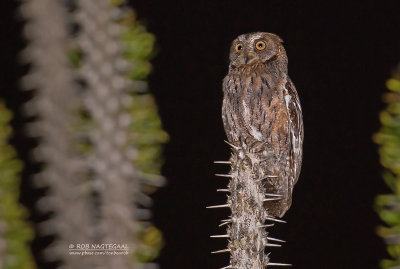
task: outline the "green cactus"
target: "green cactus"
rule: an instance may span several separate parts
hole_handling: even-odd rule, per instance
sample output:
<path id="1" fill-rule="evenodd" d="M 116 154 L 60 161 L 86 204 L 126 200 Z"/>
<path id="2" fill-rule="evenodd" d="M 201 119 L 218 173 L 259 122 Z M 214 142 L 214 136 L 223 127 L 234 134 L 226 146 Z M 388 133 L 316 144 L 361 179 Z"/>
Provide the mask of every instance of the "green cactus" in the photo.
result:
<path id="1" fill-rule="evenodd" d="M 132 103 L 129 111 L 131 115 L 130 136 L 130 144 L 139 151 L 134 161 L 135 166 L 141 171 L 146 174 L 155 175 L 160 175 L 163 162 L 162 155 L 162 145 L 166 143 L 169 139 L 168 134 L 162 129 L 161 122 L 153 95 L 149 92 L 131 91 L 130 95 L 132 99 Z M 151 70 L 151 65 L 149 61 L 154 55 L 154 49 L 155 39 L 154 35 L 148 33 L 143 25 L 135 19 L 135 15 L 132 9 L 128 9 L 124 14 L 122 24 L 125 25 L 125 30 L 122 34 L 122 40 L 125 51 L 124 55 L 126 60 L 131 64 L 131 68 L 126 74 L 130 80 L 144 82 Z M 139 237 L 143 247 L 138 249 L 136 254 L 139 261 L 146 262 L 151 261 L 157 257 L 163 245 L 162 234 L 158 229 L 153 226 L 148 227 L 143 226 Z M 155 189 L 151 184 L 147 184 L 147 186 L 143 186 L 143 191 L 147 193 L 152 193 Z M 151 176 L 148 180 L 152 180 Z M 156 186 L 160 184 L 155 183 Z"/>
<path id="2" fill-rule="evenodd" d="M 381 164 L 386 169 L 383 173 L 383 179 L 393 193 L 376 196 L 375 208 L 381 218 L 386 225 L 378 227 L 377 232 L 385 241 L 387 245 L 387 249 L 392 259 L 385 259 L 380 262 L 380 268 L 394 268 L 400 266 L 400 65 L 395 71 L 391 79 L 387 80 L 386 85 L 390 92 L 385 93 L 383 98 L 387 106 L 380 114 L 381 128 L 379 132 L 373 136 L 373 140 L 379 145 L 379 152 Z"/>
<path id="3" fill-rule="evenodd" d="M 8 140 L 11 136 L 12 130 L 9 124 L 12 116 L 11 112 L 7 110 L 3 102 L 0 102 L 0 268 L 7 269 L 31 269 L 36 268 L 29 246 L 29 242 L 33 237 L 33 231 L 26 221 L 27 219 L 27 212 L 18 201 L 19 197 L 19 193 L 20 173 L 22 169 L 22 163 L 16 157 L 16 153 L 12 147 L 8 144 Z"/>
<path id="4" fill-rule="evenodd" d="M 161 233 L 149 221 L 150 210 L 142 209 L 151 206 L 151 198 L 147 195 L 163 184 L 164 179 L 160 175 L 162 145 L 169 137 L 162 129 L 154 98 L 147 90 L 146 78 L 151 70 L 149 60 L 154 54 L 154 38 L 136 19 L 133 11 L 120 1 L 96 0 L 75 0 L 76 8 L 68 12 L 64 2 L 49 0 L 29 0 L 20 7 L 28 22 L 26 33 L 30 43 L 22 56 L 33 65 L 30 74 L 23 79 L 24 89 L 36 89 L 35 98 L 31 100 L 25 108 L 27 115 L 38 115 L 39 120 L 29 126 L 29 134 L 42 138 L 34 156 L 45 163 L 43 171 L 35 177 L 35 181 L 50 188 L 48 194 L 38 202 L 38 206 L 43 212 L 53 211 L 55 216 L 39 225 L 41 233 L 56 235 L 56 240 L 44 251 L 48 260 L 61 260 L 64 268 L 135 268 L 143 266 L 150 268 L 156 264 L 149 263 L 158 255 L 163 243 Z M 82 256 L 68 255 L 68 245 L 82 243 L 105 243 L 128 244 L 130 255 L 100 256 Z M 71 21 L 79 25 L 81 29 L 73 35 L 68 34 Z M 84 81 L 84 85 L 77 85 L 76 80 Z"/>

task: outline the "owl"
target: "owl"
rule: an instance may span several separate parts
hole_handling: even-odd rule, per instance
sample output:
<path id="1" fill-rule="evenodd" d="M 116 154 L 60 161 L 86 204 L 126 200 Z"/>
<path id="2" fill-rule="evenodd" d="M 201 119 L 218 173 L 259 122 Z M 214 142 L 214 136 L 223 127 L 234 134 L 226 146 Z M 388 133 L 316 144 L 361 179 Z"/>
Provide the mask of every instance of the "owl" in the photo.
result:
<path id="1" fill-rule="evenodd" d="M 251 162 L 257 162 L 256 167 L 263 171 L 254 173 L 260 175 L 267 175 L 263 184 L 266 192 L 281 198 L 268 202 L 264 205 L 272 216 L 282 217 L 289 208 L 291 204 L 293 188 L 298 179 L 302 161 L 303 130 L 302 111 L 297 92 L 293 83 L 288 76 L 288 60 L 280 37 L 274 34 L 261 32 L 239 35 L 231 44 L 230 55 L 229 71 L 223 82 L 223 94 L 222 119 L 229 143 L 233 146 L 244 150 L 244 155 L 248 156 Z"/>

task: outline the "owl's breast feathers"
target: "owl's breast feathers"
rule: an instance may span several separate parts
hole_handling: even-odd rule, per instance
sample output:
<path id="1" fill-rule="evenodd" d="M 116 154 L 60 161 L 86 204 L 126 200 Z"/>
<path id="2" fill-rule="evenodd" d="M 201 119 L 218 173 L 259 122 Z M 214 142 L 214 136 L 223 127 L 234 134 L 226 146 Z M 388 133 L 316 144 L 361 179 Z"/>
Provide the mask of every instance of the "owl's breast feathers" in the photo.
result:
<path id="1" fill-rule="evenodd" d="M 302 114 L 298 96 L 294 85 L 286 74 L 275 72 L 264 72 L 257 70 L 252 72 L 229 74 L 225 77 L 223 85 L 224 95 L 222 114 L 225 130 L 229 141 L 234 144 L 244 146 L 249 149 L 254 148 L 259 149 L 262 157 L 271 159 L 271 164 L 275 163 L 277 167 L 285 163 L 285 174 L 292 178 L 290 185 L 294 185 L 297 180 L 300 170 L 302 154 L 302 145 L 303 133 Z"/>

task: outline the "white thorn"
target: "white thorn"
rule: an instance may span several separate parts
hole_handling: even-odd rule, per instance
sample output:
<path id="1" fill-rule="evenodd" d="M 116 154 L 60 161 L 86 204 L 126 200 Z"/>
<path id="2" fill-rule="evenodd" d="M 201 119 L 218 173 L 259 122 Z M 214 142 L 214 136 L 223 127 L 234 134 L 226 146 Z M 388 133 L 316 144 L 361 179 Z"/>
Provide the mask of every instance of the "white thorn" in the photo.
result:
<path id="1" fill-rule="evenodd" d="M 220 250 L 212 252 L 210 253 L 214 254 L 228 252 L 230 252 L 230 249 L 222 249 L 224 250 Z"/>
<path id="2" fill-rule="evenodd" d="M 269 196 L 278 197 L 282 197 L 282 195 L 278 194 L 266 193 L 265 195 Z"/>
<path id="3" fill-rule="evenodd" d="M 260 228 L 271 227 L 275 225 L 273 224 L 263 224 L 265 225 L 261 225 L 257 226 Z"/>
<path id="4" fill-rule="evenodd" d="M 269 265 L 272 266 L 293 266 L 291 264 L 277 263 L 268 263 L 267 266 Z"/>
<path id="5" fill-rule="evenodd" d="M 224 204 L 222 205 L 218 205 L 205 207 L 209 209 L 214 208 L 221 208 L 230 207 L 230 205 L 228 204 Z"/>
<path id="6" fill-rule="evenodd" d="M 270 175 L 266 175 L 268 176 L 265 176 L 262 178 L 255 180 L 257 182 L 262 181 L 268 178 L 276 178 L 279 176 Z"/>
<path id="7" fill-rule="evenodd" d="M 215 164 L 231 164 L 231 162 L 229 161 L 214 161 Z"/>
<path id="8" fill-rule="evenodd" d="M 275 238 L 269 237 L 266 238 L 269 240 L 278 242 L 285 243 L 286 241 Z"/>
<path id="9" fill-rule="evenodd" d="M 281 200 L 281 198 L 265 198 L 264 197 L 263 202 L 269 201 L 272 201 Z"/>
<path id="10" fill-rule="evenodd" d="M 236 267 L 232 267 L 232 265 L 227 265 L 229 266 L 226 266 L 222 268 L 219 269 L 236 269 Z"/>
<path id="11" fill-rule="evenodd" d="M 239 150 L 240 148 L 232 144 L 225 140 L 223 141 L 226 143 L 236 150 Z"/>
<path id="12" fill-rule="evenodd" d="M 230 190 L 228 189 L 217 189 L 217 192 L 230 192 Z"/>
<path id="13" fill-rule="evenodd" d="M 213 235 L 209 237 L 211 238 L 229 238 L 229 235 L 225 234 L 223 235 Z"/>
<path id="14" fill-rule="evenodd" d="M 230 174 L 215 174 L 215 176 L 224 177 L 228 177 L 232 178 L 234 176 Z"/>
<path id="15" fill-rule="evenodd" d="M 267 242 L 266 246 L 269 247 L 281 247 L 281 245 L 277 244 L 268 244 Z"/>
<path id="16" fill-rule="evenodd" d="M 266 217 L 266 219 L 273 221 L 282 223 L 286 223 L 286 221 L 277 219 L 276 218 Z"/>
<path id="17" fill-rule="evenodd" d="M 232 222 L 233 221 L 229 221 L 222 223 L 218 226 L 221 227 L 228 224 Z"/>
<path id="18" fill-rule="evenodd" d="M 232 219 L 228 218 L 230 219 L 225 219 L 221 220 L 221 222 L 232 221 Z"/>

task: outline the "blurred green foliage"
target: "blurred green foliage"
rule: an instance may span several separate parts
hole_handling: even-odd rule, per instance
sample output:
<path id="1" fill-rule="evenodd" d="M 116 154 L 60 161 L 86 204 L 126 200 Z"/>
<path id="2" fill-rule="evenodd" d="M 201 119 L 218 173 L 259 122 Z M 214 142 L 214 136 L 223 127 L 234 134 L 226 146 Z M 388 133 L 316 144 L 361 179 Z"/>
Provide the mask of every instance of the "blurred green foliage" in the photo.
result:
<path id="1" fill-rule="evenodd" d="M 137 95 L 133 100 L 133 105 L 131 109 L 131 114 L 133 115 L 131 128 L 132 132 L 131 141 L 139 151 L 138 156 L 136 160 L 136 164 L 142 172 L 153 174 L 160 174 L 160 171 L 162 163 L 161 152 L 162 154 L 162 147 L 160 146 L 168 140 L 168 135 L 161 128 L 161 122 L 157 112 L 155 102 L 152 95 L 147 94 L 145 95 Z"/>
<path id="2" fill-rule="evenodd" d="M 133 103 L 131 108 L 132 122 L 131 128 L 132 132 L 131 140 L 135 147 L 139 150 L 139 154 L 136 160 L 136 164 L 142 172 L 153 174 L 160 174 L 162 163 L 161 152 L 162 154 L 162 145 L 168 141 L 168 134 L 162 128 L 155 101 L 153 95 L 147 92 L 142 91 L 146 89 L 134 89 L 131 93 Z M 122 39 L 125 50 L 125 59 L 130 63 L 130 68 L 126 75 L 132 80 L 144 82 L 140 85 L 146 85 L 143 80 L 147 78 L 151 70 L 151 65 L 149 61 L 155 54 L 154 50 L 155 36 L 147 32 L 145 27 L 137 21 L 133 10 L 127 10 L 120 22 L 126 26 L 125 31 L 122 35 Z"/>
<path id="3" fill-rule="evenodd" d="M 152 67 L 150 61 L 156 54 L 155 45 L 155 36 L 147 31 L 144 25 L 137 20 L 134 10 L 130 8 L 123 7 L 125 0 L 110 0 L 111 5 L 120 9 L 122 15 L 119 19 L 119 23 L 123 26 L 124 30 L 121 36 L 121 40 L 124 47 L 124 57 L 128 62 L 130 67 L 126 74 L 129 79 L 134 82 L 130 94 L 132 98 L 132 104 L 129 108 L 132 120 L 130 128 L 131 134 L 129 139 L 131 144 L 137 151 L 137 155 L 134 161 L 137 168 L 144 173 L 156 175 L 160 175 L 163 162 L 162 155 L 163 146 L 169 139 L 168 134 L 163 130 L 156 103 L 152 94 L 147 91 L 147 84 L 146 80 L 151 71 Z M 163 245 L 162 232 L 153 226 L 142 225 L 138 237 L 140 243 L 135 254 L 138 261 L 143 262 L 149 262 L 153 260 L 158 256 Z M 148 193 L 152 192 L 157 188 L 150 188 L 148 187 L 144 190 Z"/>
<path id="4" fill-rule="evenodd" d="M 158 256 L 162 246 L 163 246 L 162 234 L 160 230 L 153 226 L 151 226 L 146 228 L 142 228 L 139 234 L 139 240 L 141 244 L 135 254 L 138 261 L 143 262 L 149 262 L 153 260 Z"/>
<path id="5" fill-rule="evenodd" d="M 0 254 L 0 267 L 3 269 L 31 269 L 36 268 L 29 247 L 29 243 L 33 238 L 33 229 L 26 223 L 27 216 L 27 212 L 18 201 L 19 197 L 20 175 L 22 168 L 22 163 L 16 159 L 16 153 L 12 147 L 8 144 L 8 140 L 11 135 L 12 131 L 11 127 L 9 123 L 12 117 L 11 111 L 7 110 L 3 102 L 0 102 L 0 228 L 0 242 L 5 244 L 5 251 Z"/>
<path id="6" fill-rule="evenodd" d="M 379 146 L 380 161 L 385 170 L 383 174 L 383 179 L 393 193 L 376 196 L 375 208 L 379 215 L 386 225 L 378 227 L 377 232 L 386 241 L 388 253 L 393 259 L 385 259 L 381 261 L 380 268 L 392 268 L 400 266 L 400 69 L 398 69 L 393 78 L 387 80 L 386 85 L 390 92 L 386 93 L 383 98 L 387 106 L 380 114 L 381 129 L 378 133 L 374 135 L 373 139 Z"/>
<path id="7" fill-rule="evenodd" d="M 146 80 L 152 69 L 150 61 L 156 54 L 155 45 L 155 36 L 147 31 L 144 25 L 137 20 L 134 10 L 128 7 L 124 6 L 124 0 L 110 0 L 110 3 L 113 8 L 119 9 L 120 16 L 118 22 L 122 25 L 124 30 L 121 36 L 122 44 L 124 48 L 124 57 L 127 61 L 129 65 L 126 75 L 129 80 L 133 82 L 130 94 L 133 103 L 128 107 L 131 117 L 129 144 L 137 150 L 137 154 L 134 161 L 136 168 L 145 174 L 160 175 L 163 162 L 162 154 L 163 146 L 169 139 L 168 134 L 163 130 L 156 103 L 153 95 L 147 91 L 147 84 Z M 153 226 L 142 225 L 138 237 L 140 243 L 135 254 L 136 259 L 140 262 L 149 262 L 155 259 L 163 246 L 162 232 Z M 85 111 L 77 111 L 79 120 L 72 128 L 78 133 L 84 133 L 88 131 L 93 122 Z M 78 49 L 73 49 L 68 52 L 68 57 L 73 68 L 79 68 L 81 64 L 82 55 Z M 77 145 L 78 150 L 85 155 L 91 153 L 91 146 L 88 141 L 82 140 Z M 150 185 L 141 190 L 147 193 L 153 193 L 157 188 Z M 152 176 L 146 179 L 151 180 Z"/>
<path id="8" fill-rule="evenodd" d="M 153 95 L 141 88 L 131 90 L 132 104 L 130 108 L 130 113 L 132 118 L 130 142 L 138 150 L 138 154 L 135 160 L 135 164 L 138 169 L 144 173 L 160 175 L 163 162 L 162 155 L 162 145 L 166 143 L 169 139 L 168 135 L 162 128 L 161 122 Z M 146 86 L 145 80 L 151 71 L 151 65 L 149 61 L 155 54 L 154 46 L 155 42 L 155 36 L 147 32 L 145 27 L 136 20 L 135 12 L 131 9 L 127 9 L 119 22 L 125 26 L 125 30 L 122 35 L 122 40 L 125 50 L 125 59 L 130 63 L 130 68 L 126 75 L 133 81 L 142 81 L 141 85 Z M 154 260 L 158 255 L 163 245 L 162 234 L 157 228 L 151 226 L 146 228 L 142 228 L 139 234 L 139 240 L 141 244 L 136 253 L 136 258 L 141 262 L 148 262 Z"/>

